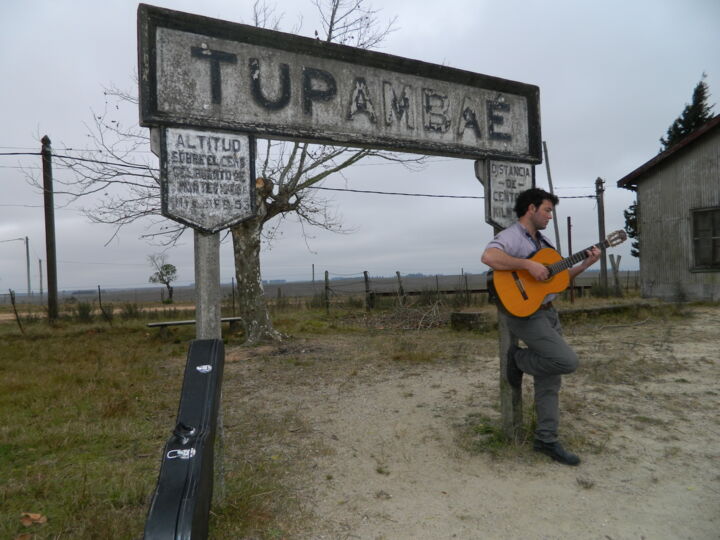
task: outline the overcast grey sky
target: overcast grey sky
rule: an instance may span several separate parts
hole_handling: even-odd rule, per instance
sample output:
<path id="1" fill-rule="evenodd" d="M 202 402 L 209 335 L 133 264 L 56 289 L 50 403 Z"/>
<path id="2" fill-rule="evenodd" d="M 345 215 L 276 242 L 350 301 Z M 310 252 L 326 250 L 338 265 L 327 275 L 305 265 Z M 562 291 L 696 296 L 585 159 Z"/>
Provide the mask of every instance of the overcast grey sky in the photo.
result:
<path id="1" fill-rule="evenodd" d="M 660 137 L 685 106 L 704 71 L 715 103 L 720 92 L 720 2 L 713 0 L 624 0 L 594 1 L 448 0 L 441 3 L 404 0 L 375 1 L 383 18 L 398 17 L 397 28 L 379 50 L 387 53 L 537 85 L 540 89 L 543 140 L 547 141 L 554 187 L 561 200 L 558 211 L 563 251 L 567 248 L 566 217 L 573 219 L 573 252 L 597 242 L 597 211 L 594 199 L 568 198 L 594 194 L 595 178 L 606 180 L 606 231 L 623 228 L 623 211 L 633 200 L 632 193 L 615 188 L 616 181 L 658 153 Z M 0 5 L 0 100 L 1 114 L 0 152 L 39 151 L 41 135 L 50 135 L 55 150 L 85 147 L 92 111 L 104 108 L 103 88 L 112 85 L 135 92 L 137 3 L 129 0 L 4 0 Z M 391 275 L 396 271 L 450 274 L 485 271 L 479 257 L 493 230 L 485 223 L 482 199 L 444 199 L 324 192 L 350 233 L 341 235 L 306 228 L 307 239 L 294 218 L 283 223 L 274 242 L 263 250 L 263 279 L 310 280 L 313 263 L 317 273 Z M 142 222 L 125 229 L 106 245 L 114 229 L 90 223 L 80 210 L 83 203 L 69 203 L 57 195 L 56 224 L 59 288 L 65 290 L 146 286 L 150 272 L 146 257 L 161 250 L 138 237 L 145 231 Z M 38 259 L 46 260 L 42 195 L 26 183 L 21 167 L 40 167 L 39 157 L 0 157 L 0 292 L 26 292 L 25 245 L 17 238 L 29 237 L 32 290 L 39 289 Z M 399 165 L 364 162 L 325 182 L 324 186 L 379 191 L 482 196 L 484 191 L 474 175 L 472 160 L 434 157 L 422 172 L 409 172 Z M 251 0 L 158 0 L 150 4 L 237 22 L 251 22 Z M 301 23 L 299 34 L 311 37 L 319 26 L 310 0 L 280 1 L 276 4 L 287 32 Z M 194 281 L 192 235 L 190 231 L 166 254 L 179 271 L 179 285 Z M 230 242 L 226 238 L 221 251 L 221 279 L 228 282 L 234 273 Z M 622 255 L 622 269 L 638 267 L 627 243 L 613 252 Z M 548 188 L 544 163 L 536 168 L 537 186 Z M 127 123 L 137 122 L 137 111 L 127 111 Z M 56 167 L 55 177 L 65 178 L 68 172 Z"/>

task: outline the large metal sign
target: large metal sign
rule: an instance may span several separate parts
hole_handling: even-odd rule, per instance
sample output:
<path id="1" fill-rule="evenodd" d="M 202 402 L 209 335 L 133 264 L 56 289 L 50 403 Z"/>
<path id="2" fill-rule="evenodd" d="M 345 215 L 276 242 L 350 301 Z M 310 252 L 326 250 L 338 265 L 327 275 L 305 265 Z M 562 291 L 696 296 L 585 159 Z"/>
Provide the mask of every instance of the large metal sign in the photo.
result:
<path id="1" fill-rule="evenodd" d="M 523 191 L 535 187 L 535 172 L 534 165 L 530 164 L 505 161 L 479 160 L 476 164 L 476 176 L 485 185 L 485 217 L 487 223 L 497 228 L 503 229 L 508 227 L 518 220 L 514 210 L 515 202 L 519 194 Z"/>
<path id="2" fill-rule="evenodd" d="M 255 214 L 255 186 L 253 141 L 249 136 L 243 134 L 180 128 L 162 128 L 160 132 L 161 195 L 162 215 L 208 233 L 213 233 L 251 217 Z"/>
<path id="3" fill-rule="evenodd" d="M 138 13 L 141 125 L 189 126 L 250 132 L 261 136 L 470 158 L 490 157 L 532 163 L 541 162 L 539 90 L 536 86 L 403 58 L 140 4 Z"/>

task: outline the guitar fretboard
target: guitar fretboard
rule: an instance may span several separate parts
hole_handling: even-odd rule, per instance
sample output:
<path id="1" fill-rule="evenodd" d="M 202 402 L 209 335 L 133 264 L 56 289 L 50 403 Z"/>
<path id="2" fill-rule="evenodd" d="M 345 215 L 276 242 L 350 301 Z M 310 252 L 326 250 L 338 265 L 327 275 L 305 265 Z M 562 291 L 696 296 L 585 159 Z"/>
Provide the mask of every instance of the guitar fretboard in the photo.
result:
<path id="1" fill-rule="evenodd" d="M 607 239 L 587 248 L 548 266 L 551 276 L 570 268 L 588 257 L 587 251 L 595 247 L 602 249 L 606 248 L 610 246 L 610 243 Z"/>

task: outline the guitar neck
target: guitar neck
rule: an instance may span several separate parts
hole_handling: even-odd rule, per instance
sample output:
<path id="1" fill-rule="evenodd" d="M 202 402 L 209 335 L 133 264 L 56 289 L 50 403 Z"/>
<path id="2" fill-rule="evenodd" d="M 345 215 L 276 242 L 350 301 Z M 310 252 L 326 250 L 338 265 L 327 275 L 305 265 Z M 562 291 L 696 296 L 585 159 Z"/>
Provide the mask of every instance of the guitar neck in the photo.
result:
<path id="1" fill-rule="evenodd" d="M 551 276 L 570 268 L 588 257 L 587 251 L 595 247 L 596 247 L 602 250 L 610 246 L 608 239 L 602 241 L 557 262 L 548 266 Z"/>

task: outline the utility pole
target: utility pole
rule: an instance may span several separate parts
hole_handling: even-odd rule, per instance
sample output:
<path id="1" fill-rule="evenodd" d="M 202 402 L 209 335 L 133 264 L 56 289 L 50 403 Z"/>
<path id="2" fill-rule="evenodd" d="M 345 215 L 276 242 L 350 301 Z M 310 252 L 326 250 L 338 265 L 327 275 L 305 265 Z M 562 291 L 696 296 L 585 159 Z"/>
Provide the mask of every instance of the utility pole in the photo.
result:
<path id="1" fill-rule="evenodd" d="M 551 194 L 554 194 L 552 179 L 551 175 L 548 151 L 546 142 L 544 140 L 542 143 L 545 156 L 545 160 L 549 189 Z M 555 234 L 556 246 L 558 253 L 562 253 L 561 246 L 559 228 L 557 212 L 557 208 L 554 208 L 553 213 L 553 220 Z M 568 250 L 568 255 L 572 254 Z"/>
<path id="2" fill-rule="evenodd" d="M 28 301 L 32 294 L 30 268 L 29 242 L 29 240 L 27 236 L 24 238 L 26 250 L 26 257 L 27 279 L 27 289 Z"/>
<path id="3" fill-rule="evenodd" d="M 39 283 L 40 301 L 41 305 L 43 302 L 43 277 L 42 264 L 42 260 L 38 258 L 39 270 Z"/>
<path id="4" fill-rule="evenodd" d="M 604 203 L 604 181 L 599 177 L 595 181 L 598 210 L 599 239 L 602 243 L 605 239 L 605 226 Z M 606 294 L 608 290 L 608 281 L 607 268 L 606 251 L 603 247 L 600 261 L 601 265 L 600 274 L 600 283 L 603 290 Z"/>
<path id="5" fill-rule="evenodd" d="M 572 223 L 571 216 L 567 216 L 567 224 L 568 246 L 568 256 L 572 256 Z M 574 303 L 574 280 L 570 279 L 570 300 L 571 304 Z"/>
<path id="6" fill-rule="evenodd" d="M 27 236 L 23 238 L 17 238 L 5 240 L 0 241 L 2 243 L 6 242 L 19 241 L 24 242 L 26 247 L 26 260 L 27 282 L 27 297 L 29 302 L 32 290 L 31 288 L 30 273 L 29 245 L 29 241 Z"/>
<path id="7" fill-rule="evenodd" d="M 42 139 L 42 149 L 41 149 L 43 172 L 43 182 L 45 217 L 46 250 L 47 264 L 46 262 L 48 285 L 48 319 L 51 324 L 58 319 L 58 301 L 57 278 L 56 248 L 55 235 L 53 182 L 52 171 L 52 159 L 51 140 L 46 134 Z"/>

